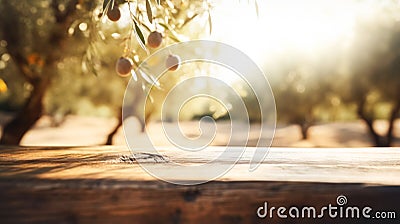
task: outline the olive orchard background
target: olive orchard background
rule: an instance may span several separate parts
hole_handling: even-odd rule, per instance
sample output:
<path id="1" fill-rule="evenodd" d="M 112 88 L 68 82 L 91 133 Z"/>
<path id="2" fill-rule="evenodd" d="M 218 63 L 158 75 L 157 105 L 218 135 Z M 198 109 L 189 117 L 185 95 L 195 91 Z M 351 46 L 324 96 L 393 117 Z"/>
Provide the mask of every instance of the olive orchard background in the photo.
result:
<path id="1" fill-rule="evenodd" d="M 72 0 L 12 1 L 0 0 L 0 15 L 0 109 L 10 114 L 15 118 L 3 130 L 2 144 L 18 144 L 24 135 L 44 113 L 53 119 L 52 125 L 60 125 L 67 114 L 109 117 L 118 117 L 125 87 L 129 78 L 119 77 L 115 71 L 115 62 L 122 56 L 130 57 L 137 64 L 147 55 L 137 35 L 130 35 L 133 26 L 126 13 L 127 4 L 123 1 L 116 1 L 117 6 L 121 9 L 122 16 L 120 21 L 112 22 L 102 15 L 103 2 L 99 1 Z M 328 45 L 317 55 L 289 49 L 261 65 L 270 80 L 276 98 L 278 119 L 279 124 L 298 124 L 303 138 L 308 138 L 309 126 L 327 122 L 362 120 L 375 146 L 390 146 L 394 140 L 395 120 L 399 117 L 400 103 L 400 95 L 398 89 L 400 85 L 400 42 L 399 5 L 389 0 L 379 4 L 377 0 L 375 10 L 371 17 L 358 17 L 353 29 L 351 41 L 334 42 Z M 153 24 L 149 20 L 146 5 L 147 1 L 139 1 L 140 8 L 137 21 L 145 40 L 151 31 L 159 30 L 164 37 L 161 47 L 181 40 L 207 37 L 210 31 L 213 16 L 209 14 L 211 7 L 201 1 L 185 1 L 161 1 L 161 5 L 157 6 L 157 1 L 150 1 L 154 18 Z M 164 80 L 160 80 L 164 90 L 153 90 L 154 99 L 161 98 L 180 78 L 196 75 L 190 69 L 172 72 Z M 222 112 L 203 102 L 189 113 L 185 115 L 185 119 L 197 119 L 206 113 L 222 120 L 226 118 Z M 235 88 L 243 90 L 243 98 L 247 104 L 252 122 L 260 120 L 258 111 L 252 111 L 255 100 L 246 94 L 246 88 L 240 83 L 233 83 Z M 160 104 L 157 100 L 152 103 L 152 119 L 157 120 Z M 376 120 L 387 120 L 387 125 L 376 125 Z M 252 35 L 258 34 L 256 29 L 253 34 L 249 32 L 247 41 L 251 41 Z M 253 14 L 269 12 L 255 9 Z M 150 53 L 156 50 L 148 47 L 144 46 Z M 239 26 L 237 32 L 241 32 Z"/>

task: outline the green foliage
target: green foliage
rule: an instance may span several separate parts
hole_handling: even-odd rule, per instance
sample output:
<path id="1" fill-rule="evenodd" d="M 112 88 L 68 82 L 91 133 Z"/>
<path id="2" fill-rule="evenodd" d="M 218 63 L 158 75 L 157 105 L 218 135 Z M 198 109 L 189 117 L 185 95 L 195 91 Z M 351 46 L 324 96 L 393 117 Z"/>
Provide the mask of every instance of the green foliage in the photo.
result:
<path id="1" fill-rule="evenodd" d="M 338 92 L 345 102 L 352 102 L 359 105 L 363 104 L 361 110 L 365 116 L 371 119 L 388 119 L 391 115 L 387 105 L 394 105 L 400 102 L 400 95 L 398 89 L 400 86 L 400 23 L 397 18 L 399 12 L 388 12 L 389 8 L 382 8 L 382 14 L 374 15 L 373 20 L 361 22 L 357 25 L 353 41 L 353 48 L 349 50 L 347 59 L 349 66 L 347 77 L 342 78 L 347 85 L 342 86 L 342 91 Z"/>
<path id="2" fill-rule="evenodd" d="M 125 87 L 129 79 L 118 77 L 115 72 L 115 62 L 119 57 L 124 56 L 131 58 L 137 67 L 149 54 L 158 49 L 150 49 L 145 46 L 147 35 L 155 29 L 164 35 L 163 46 L 185 39 L 194 37 L 202 31 L 192 32 L 188 38 L 182 34 L 188 29 L 201 25 L 201 20 L 194 20 L 198 15 L 208 10 L 208 5 L 201 1 L 158 1 L 154 3 L 149 0 L 137 1 L 110 0 L 100 1 L 53 0 L 33 1 L 28 0 L 14 1 L 0 0 L 0 41 L 7 43 L 0 45 L 0 54 L 12 55 L 5 68 L 1 68 L 2 76 L 8 87 L 8 91 L 0 96 L 0 104 L 4 109 L 20 107 L 30 94 L 31 90 L 31 81 L 48 76 L 51 80 L 51 85 L 46 95 L 45 102 L 48 113 L 70 113 L 112 115 L 121 105 Z M 122 11 L 121 21 L 115 22 L 109 21 L 106 15 L 108 7 L 115 5 Z M 93 73 L 98 77 L 83 75 L 86 73 Z M 107 108 L 99 112 L 99 108 Z M 141 78 L 140 82 L 146 81 Z M 173 83 L 172 79 L 167 82 Z"/>
<path id="3" fill-rule="evenodd" d="M 80 57 L 85 50 L 86 44 L 81 44 L 73 48 L 67 47 L 78 39 L 82 39 L 82 36 L 69 40 L 62 41 L 67 34 L 66 29 L 68 25 L 67 17 L 81 18 L 77 14 L 84 15 L 80 13 L 84 9 L 79 9 L 71 8 L 73 1 L 33 1 L 24 0 L 20 1 L 0 1 L 0 39 L 1 43 L 0 48 L 2 55 L 8 55 L 9 59 L 6 67 L 1 68 L 5 80 L 9 86 L 6 98 L 3 98 L 3 105 L 8 105 L 14 108 L 21 106 L 32 90 L 32 83 L 36 83 L 46 77 L 50 77 L 54 76 L 58 73 L 57 62 L 65 57 Z"/>
<path id="4" fill-rule="evenodd" d="M 10 55 L 11 59 L 7 61 L 2 60 L 7 66 L 0 67 L 1 77 L 7 84 L 8 90 L 0 95 L 0 106 L 6 109 L 20 107 L 32 90 L 31 81 L 44 76 L 51 77 L 52 83 L 45 101 L 48 112 L 69 111 L 76 113 L 97 113 L 97 108 L 108 107 L 101 114 L 110 115 L 120 106 L 123 93 L 128 79 L 116 76 L 114 69 L 116 60 L 122 56 L 132 58 L 135 68 L 150 54 L 157 50 L 146 47 L 146 38 L 150 32 L 156 30 L 163 34 L 162 47 L 172 43 L 198 37 L 213 30 L 209 1 L 169 0 L 162 1 L 142 0 L 134 1 L 122 0 L 84 1 L 66 0 L 48 0 L 38 1 L 26 0 L 14 1 L 0 0 L 0 55 Z M 281 55 L 276 61 L 280 64 L 273 70 L 267 70 L 268 77 L 272 85 L 276 99 L 278 119 L 284 123 L 316 122 L 355 117 L 356 106 L 361 100 L 366 99 L 365 112 L 372 118 L 388 118 L 392 106 L 399 101 L 400 72 L 400 33 L 397 7 L 390 5 L 384 7 L 371 17 L 374 21 L 359 21 L 355 27 L 352 47 L 346 49 L 341 45 L 327 46 L 324 55 L 306 57 L 296 53 Z M 152 90 L 152 98 L 161 99 L 172 86 L 183 77 L 193 75 L 193 70 L 183 67 L 180 71 L 166 76 L 160 80 L 161 88 Z M 253 122 L 259 120 L 259 111 L 254 107 L 255 99 L 251 94 L 243 97 Z M 112 22 L 106 18 L 107 11 L 110 6 L 121 8 L 122 16 L 119 22 Z M 139 82 L 146 83 L 153 80 L 149 76 L 141 77 L 139 72 Z M 157 99 L 152 105 L 155 111 L 160 111 Z M 87 73 L 95 73 L 98 77 L 83 75 Z M 258 6 L 255 0 L 256 13 L 258 14 Z M 89 105 L 84 109 L 79 105 Z"/>

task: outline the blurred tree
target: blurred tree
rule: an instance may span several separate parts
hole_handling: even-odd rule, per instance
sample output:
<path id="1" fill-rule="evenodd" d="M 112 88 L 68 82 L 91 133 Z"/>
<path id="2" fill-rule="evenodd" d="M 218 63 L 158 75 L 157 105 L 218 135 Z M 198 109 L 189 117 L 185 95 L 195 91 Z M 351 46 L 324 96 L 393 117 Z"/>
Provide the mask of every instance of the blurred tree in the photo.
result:
<path id="1" fill-rule="evenodd" d="M 15 116 L 13 120 L 4 127 L 2 137 L 0 141 L 1 144 L 18 144 L 24 135 L 35 123 L 41 117 L 43 110 L 43 99 L 52 79 L 56 74 L 56 67 L 58 63 L 70 49 L 69 43 L 67 42 L 68 34 L 66 31 L 73 20 L 82 15 L 83 8 L 91 10 L 95 3 L 85 3 L 79 11 L 77 7 L 79 0 L 27 1 L 10 1 L 2 0 L 0 3 L 0 28 L 1 38 L 6 44 L 6 49 L 12 60 L 29 86 L 29 96 L 19 113 Z"/>
<path id="2" fill-rule="evenodd" d="M 341 94 L 344 100 L 348 102 L 354 102 L 357 106 L 357 114 L 366 124 L 376 146 L 390 146 L 393 140 L 394 122 L 399 115 L 400 107 L 400 94 L 399 90 L 400 84 L 400 23 L 396 18 L 397 13 L 393 15 L 392 8 L 386 8 L 377 15 L 373 17 L 375 21 L 363 21 L 358 23 L 353 42 L 354 44 L 349 53 L 349 60 L 351 73 L 348 79 L 347 91 L 342 91 Z M 388 121 L 388 127 L 386 133 L 380 133 L 374 122 L 378 119 L 384 119 Z"/>
<path id="3" fill-rule="evenodd" d="M 79 73 L 80 63 L 83 71 L 98 74 L 105 67 L 110 69 L 110 59 L 113 63 L 120 57 L 129 58 L 134 70 L 159 44 L 147 39 L 151 32 L 156 31 L 161 35 L 163 45 L 187 39 L 180 31 L 195 34 L 204 31 L 185 26 L 195 20 L 208 21 L 210 6 L 207 2 L 202 0 L 196 1 L 183 0 L 179 1 L 154 1 L 147 0 L 139 1 L 117 0 L 92 1 L 86 0 L 54 0 L 32 1 L 27 0 L 15 1 L 0 0 L 0 35 L 1 45 L 6 51 L 18 72 L 24 79 L 23 84 L 27 96 L 25 102 L 19 112 L 3 129 L 1 144 L 18 144 L 24 135 L 43 114 L 45 107 L 44 102 L 48 103 L 48 110 L 52 113 L 68 113 L 69 109 L 61 109 L 57 104 L 66 103 L 55 100 L 56 96 L 61 96 L 65 100 L 65 85 L 59 83 L 67 80 L 70 85 L 68 91 L 83 96 L 92 95 L 101 104 L 109 103 L 120 109 L 121 103 L 115 104 L 115 97 L 109 97 L 100 87 L 95 92 L 88 83 L 81 80 L 71 81 L 71 78 L 65 78 L 67 72 Z M 144 84 L 145 89 L 150 77 L 144 75 L 138 77 Z M 50 88 L 53 97 L 44 97 Z M 115 96 L 124 93 L 121 88 Z M 110 43 L 115 46 L 123 45 L 116 48 L 110 47 Z M 57 87 L 51 87 L 50 83 L 54 83 Z M 68 102 L 72 103 L 75 99 L 71 98 Z M 108 89 L 116 87 L 110 84 Z"/>
<path id="4" fill-rule="evenodd" d="M 302 54 L 300 55 L 293 53 L 291 56 L 286 54 L 279 59 L 281 63 L 277 70 L 272 71 L 275 76 L 271 79 L 271 84 L 273 89 L 276 102 L 277 112 L 277 117 L 278 121 L 286 123 L 299 125 L 302 138 L 307 140 L 308 136 L 308 131 L 311 126 L 322 119 L 322 115 L 319 108 L 327 108 L 331 107 L 331 99 L 334 95 L 332 88 L 332 82 L 335 78 L 335 71 L 338 61 L 339 55 L 331 52 L 336 50 L 332 45 L 329 50 L 325 51 L 329 56 L 330 60 L 326 61 L 326 55 L 322 54 L 317 57 Z"/>
<path id="5" fill-rule="evenodd" d="M 140 91 L 150 87 L 155 82 L 155 78 L 143 71 L 135 74 L 135 70 L 146 57 L 160 48 L 160 46 L 164 46 L 181 41 L 200 37 L 206 33 L 204 28 L 211 27 L 210 12 L 211 6 L 209 2 L 205 0 L 201 0 L 191 1 L 187 0 L 173 1 L 158 1 L 154 4 L 149 0 L 135 2 L 123 1 L 124 5 L 131 9 L 129 22 L 126 28 L 111 34 L 114 38 L 122 40 L 124 47 L 122 57 L 127 58 L 133 62 L 133 66 L 132 75 L 138 79 L 139 83 L 136 89 L 136 95 L 140 95 Z M 149 91 L 152 100 L 140 103 L 138 99 L 134 99 L 134 106 L 146 104 L 145 116 L 136 115 L 141 125 L 141 130 L 144 131 L 145 125 L 151 117 L 155 117 L 160 114 L 162 103 L 164 98 L 169 91 L 182 76 L 186 76 L 189 74 L 181 69 L 177 71 L 173 71 L 173 74 L 165 75 L 159 80 L 157 80 L 159 88 L 154 87 Z M 122 117 L 120 113 L 122 106 L 122 100 L 119 100 L 120 104 L 118 108 L 118 123 L 109 134 L 105 144 L 110 145 L 114 136 L 122 125 Z M 113 0 L 105 0 L 103 5 L 112 4 Z M 133 113 L 140 113 L 135 108 Z M 159 36 L 154 39 L 153 33 Z M 149 10 L 153 5 L 153 10 Z M 161 42 L 158 44 L 154 43 Z"/>

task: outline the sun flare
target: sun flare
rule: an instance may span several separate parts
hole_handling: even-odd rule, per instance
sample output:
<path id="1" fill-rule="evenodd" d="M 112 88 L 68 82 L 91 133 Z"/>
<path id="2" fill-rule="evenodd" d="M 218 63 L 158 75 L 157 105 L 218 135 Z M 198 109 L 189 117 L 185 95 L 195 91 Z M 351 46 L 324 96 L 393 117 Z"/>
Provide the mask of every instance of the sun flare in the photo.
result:
<path id="1" fill-rule="evenodd" d="M 222 40 L 237 47 L 247 53 L 258 62 L 262 62 L 268 56 L 281 51 L 293 50 L 316 53 L 325 46 L 333 43 L 351 38 L 353 27 L 356 21 L 356 17 L 361 13 L 366 14 L 370 11 L 372 6 L 369 4 L 361 4 L 354 1 L 320 1 L 316 0 L 300 1 L 288 1 L 271 0 L 267 1 L 257 1 L 258 9 L 258 17 L 254 1 L 243 1 L 239 2 L 225 1 L 220 1 L 213 10 L 213 24 L 214 30 L 211 36 L 212 39 Z"/>

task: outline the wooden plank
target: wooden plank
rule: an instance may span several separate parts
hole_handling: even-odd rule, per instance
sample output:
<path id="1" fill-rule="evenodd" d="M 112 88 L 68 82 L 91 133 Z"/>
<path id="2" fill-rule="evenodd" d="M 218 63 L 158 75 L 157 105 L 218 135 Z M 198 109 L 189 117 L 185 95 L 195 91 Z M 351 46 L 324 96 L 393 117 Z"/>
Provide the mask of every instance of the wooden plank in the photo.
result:
<path id="1" fill-rule="evenodd" d="M 261 166 L 254 172 L 248 172 L 249 161 L 254 152 L 254 148 L 248 148 L 234 168 L 220 179 L 226 181 L 247 181 L 251 180 L 260 181 L 292 181 L 315 182 L 344 183 L 361 183 L 395 185 L 400 185 L 400 148 L 271 148 L 267 157 Z M 42 148 L 34 147 L 0 149 L 1 154 L 0 161 L 0 177 L 55 179 L 75 179 L 83 177 L 87 179 L 102 179 L 106 178 L 122 180 L 154 180 L 154 178 L 146 173 L 136 164 L 115 163 L 121 155 L 129 155 L 130 151 L 125 147 L 103 147 Z M 161 154 L 168 156 L 170 160 L 183 163 L 201 164 L 209 160 L 223 151 L 225 147 L 210 147 L 205 154 L 179 153 L 176 149 L 166 148 L 160 150 Z M 224 162 L 233 162 L 235 158 L 226 157 Z M 154 162 L 154 166 L 163 166 Z"/>
<path id="2" fill-rule="evenodd" d="M 313 206 L 320 208 L 329 204 L 334 204 L 338 195 L 345 194 L 351 205 L 369 206 L 382 211 L 392 211 L 398 208 L 398 200 L 400 193 L 398 187 L 370 186 L 365 186 L 361 184 L 341 184 L 278 182 L 214 182 L 197 186 L 184 187 L 153 181 L 127 182 L 100 180 L 75 180 L 51 181 L 35 180 L 30 184 L 16 183 L 12 181 L 0 183 L 0 218 L 3 223 L 24 222 L 49 223 L 108 223 L 112 222 L 121 223 L 202 223 L 206 222 L 217 223 L 271 223 L 269 219 L 259 219 L 256 214 L 256 210 L 266 201 L 272 206 Z M 280 220 L 274 215 L 273 222 L 291 223 L 299 221 L 310 224 L 310 220 Z M 358 220 L 343 220 L 342 223 L 351 223 Z M 333 221 L 328 218 L 319 221 Z"/>
<path id="3" fill-rule="evenodd" d="M 376 210 L 397 212 L 397 219 L 400 215 L 398 200 L 400 196 L 400 148 L 319 149 L 301 148 L 272 148 L 267 158 L 256 172 L 248 173 L 248 162 L 254 152 L 254 148 L 250 148 L 236 166 L 219 180 L 197 186 L 179 186 L 156 180 L 140 168 L 137 164 L 117 163 L 119 156 L 130 153 L 126 147 L 78 147 L 70 148 L 0 147 L 0 223 L 97 223 L 205 223 L 290 223 L 297 222 L 310 223 L 311 219 L 280 219 L 276 215 L 272 218 L 259 219 L 255 211 L 267 201 L 270 206 L 314 206 L 318 208 L 330 204 L 336 204 L 337 195 L 346 195 L 349 205 L 369 206 Z M 161 152 L 181 162 L 201 163 L 225 149 L 222 147 L 212 147 L 207 154 L 192 155 L 165 148 Z M 366 221 L 357 219 L 332 219 L 325 217 L 316 221 L 323 223 L 335 221 L 346 223 L 357 223 Z M 154 163 L 154 166 L 164 166 L 161 164 Z M 234 159 L 227 157 L 227 161 Z"/>

